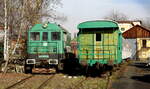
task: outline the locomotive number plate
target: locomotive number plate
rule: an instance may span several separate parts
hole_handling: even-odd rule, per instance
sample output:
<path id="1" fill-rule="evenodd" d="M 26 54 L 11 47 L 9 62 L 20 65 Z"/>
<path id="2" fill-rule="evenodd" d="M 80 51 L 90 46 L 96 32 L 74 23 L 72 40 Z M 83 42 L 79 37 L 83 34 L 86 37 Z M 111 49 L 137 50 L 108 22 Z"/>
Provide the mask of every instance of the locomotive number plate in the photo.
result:
<path id="1" fill-rule="evenodd" d="M 49 58 L 49 55 L 40 55 L 37 57 L 42 58 Z"/>

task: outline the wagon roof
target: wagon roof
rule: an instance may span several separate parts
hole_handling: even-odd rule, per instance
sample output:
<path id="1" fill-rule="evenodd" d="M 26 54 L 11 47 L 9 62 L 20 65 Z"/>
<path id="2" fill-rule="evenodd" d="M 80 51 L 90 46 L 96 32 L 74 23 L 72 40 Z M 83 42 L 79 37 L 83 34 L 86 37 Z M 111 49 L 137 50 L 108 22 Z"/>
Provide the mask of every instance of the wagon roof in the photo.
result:
<path id="1" fill-rule="evenodd" d="M 83 22 L 78 25 L 78 29 L 92 28 L 118 28 L 118 24 L 117 23 L 113 21 L 101 20 L 97 20 L 95 21 L 89 21 Z"/>
<path id="2" fill-rule="evenodd" d="M 44 25 L 42 24 L 37 24 L 33 26 L 30 30 L 31 31 L 37 31 L 42 29 L 45 30 L 43 29 L 48 30 L 53 30 L 51 29 L 56 30 L 62 30 L 57 24 L 53 23 L 48 23 L 46 27 L 44 29 Z"/>

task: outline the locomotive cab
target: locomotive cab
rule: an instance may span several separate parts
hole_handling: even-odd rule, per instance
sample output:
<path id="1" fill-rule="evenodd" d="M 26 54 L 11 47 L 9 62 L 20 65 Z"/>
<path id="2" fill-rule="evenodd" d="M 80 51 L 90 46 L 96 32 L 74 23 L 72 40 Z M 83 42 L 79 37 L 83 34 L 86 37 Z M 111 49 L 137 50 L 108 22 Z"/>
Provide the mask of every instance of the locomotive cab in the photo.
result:
<path id="1" fill-rule="evenodd" d="M 64 52 L 65 45 L 64 44 L 64 38 L 63 29 L 61 29 L 57 24 L 53 24 L 49 23 L 44 25 L 41 24 L 37 24 L 30 29 L 28 33 L 28 37 L 27 48 L 28 57 L 25 61 L 25 73 L 30 73 L 32 72 L 32 68 L 55 68 L 57 70 L 63 70 L 63 66 Z"/>

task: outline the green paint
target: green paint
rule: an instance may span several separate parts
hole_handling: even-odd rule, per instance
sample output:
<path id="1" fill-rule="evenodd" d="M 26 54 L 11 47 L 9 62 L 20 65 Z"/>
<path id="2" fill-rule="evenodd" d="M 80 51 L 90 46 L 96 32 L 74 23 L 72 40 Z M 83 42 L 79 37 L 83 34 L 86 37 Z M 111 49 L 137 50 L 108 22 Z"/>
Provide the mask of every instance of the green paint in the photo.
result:
<path id="1" fill-rule="evenodd" d="M 31 28 L 28 32 L 28 37 L 27 48 L 28 54 L 57 54 L 55 53 L 59 54 L 63 54 L 64 52 L 64 36 L 63 29 L 56 24 L 54 24 L 48 23 L 46 27 L 43 27 L 43 24 L 37 24 Z M 39 32 L 40 34 L 39 40 L 31 40 L 31 33 L 33 32 Z M 52 40 L 52 32 L 60 32 L 60 40 Z M 43 40 L 43 33 L 46 32 L 48 33 L 48 40 Z"/>
<path id="2" fill-rule="evenodd" d="M 118 28 L 118 26 L 116 22 L 108 21 L 87 21 L 89 22 L 84 22 L 78 25 L 79 30 L 78 43 L 78 56 L 81 62 L 82 60 L 87 62 L 91 66 L 97 62 L 101 63 L 102 64 L 108 64 L 110 60 L 111 62 L 112 60 L 113 64 L 117 64 L 121 63 L 122 59 L 121 54 L 122 56 L 122 36 Z M 101 34 L 101 41 L 96 41 L 96 33 Z M 90 27 L 90 30 L 86 30 L 89 29 Z"/>
<path id="3" fill-rule="evenodd" d="M 57 31 L 62 30 L 57 24 L 53 23 L 49 23 L 48 22 L 47 27 L 42 27 L 45 25 L 43 24 L 36 24 L 29 30 L 34 32 L 37 31 L 41 31 L 41 30 L 45 31 L 49 31 L 54 30 L 54 31 L 59 30 Z"/>
<path id="4" fill-rule="evenodd" d="M 116 22 L 108 21 L 102 21 L 98 20 L 96 21 L 88 21 L 81 23 L 78 25 L 78 29 L 91 28 L 118 28 L 118 24 Z"/>

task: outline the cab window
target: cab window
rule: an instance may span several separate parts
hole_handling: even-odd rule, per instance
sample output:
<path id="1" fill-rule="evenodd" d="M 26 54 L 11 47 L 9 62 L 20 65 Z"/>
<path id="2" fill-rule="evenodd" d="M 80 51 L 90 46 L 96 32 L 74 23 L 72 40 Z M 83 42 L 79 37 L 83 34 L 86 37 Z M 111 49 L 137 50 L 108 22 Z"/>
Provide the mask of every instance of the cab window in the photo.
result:
<path id="1" fill-rule="evenodd" d="M 40 39 L 40 33 L 38 32 L 31 32 L 30 35 L 30 40 L 35 41 L 41 40 Z"/>
<path id="2" fill-rule="evenodd" d="M 60 32 L 51 32 L 51 40 L 60 40 Z"/>
<path id="3" fill-rule="evenodd" d="M 43 36 L 42 37 L 43 41 L 47 41 L 48 39 L 48 32 L 43 32 Z"/>

